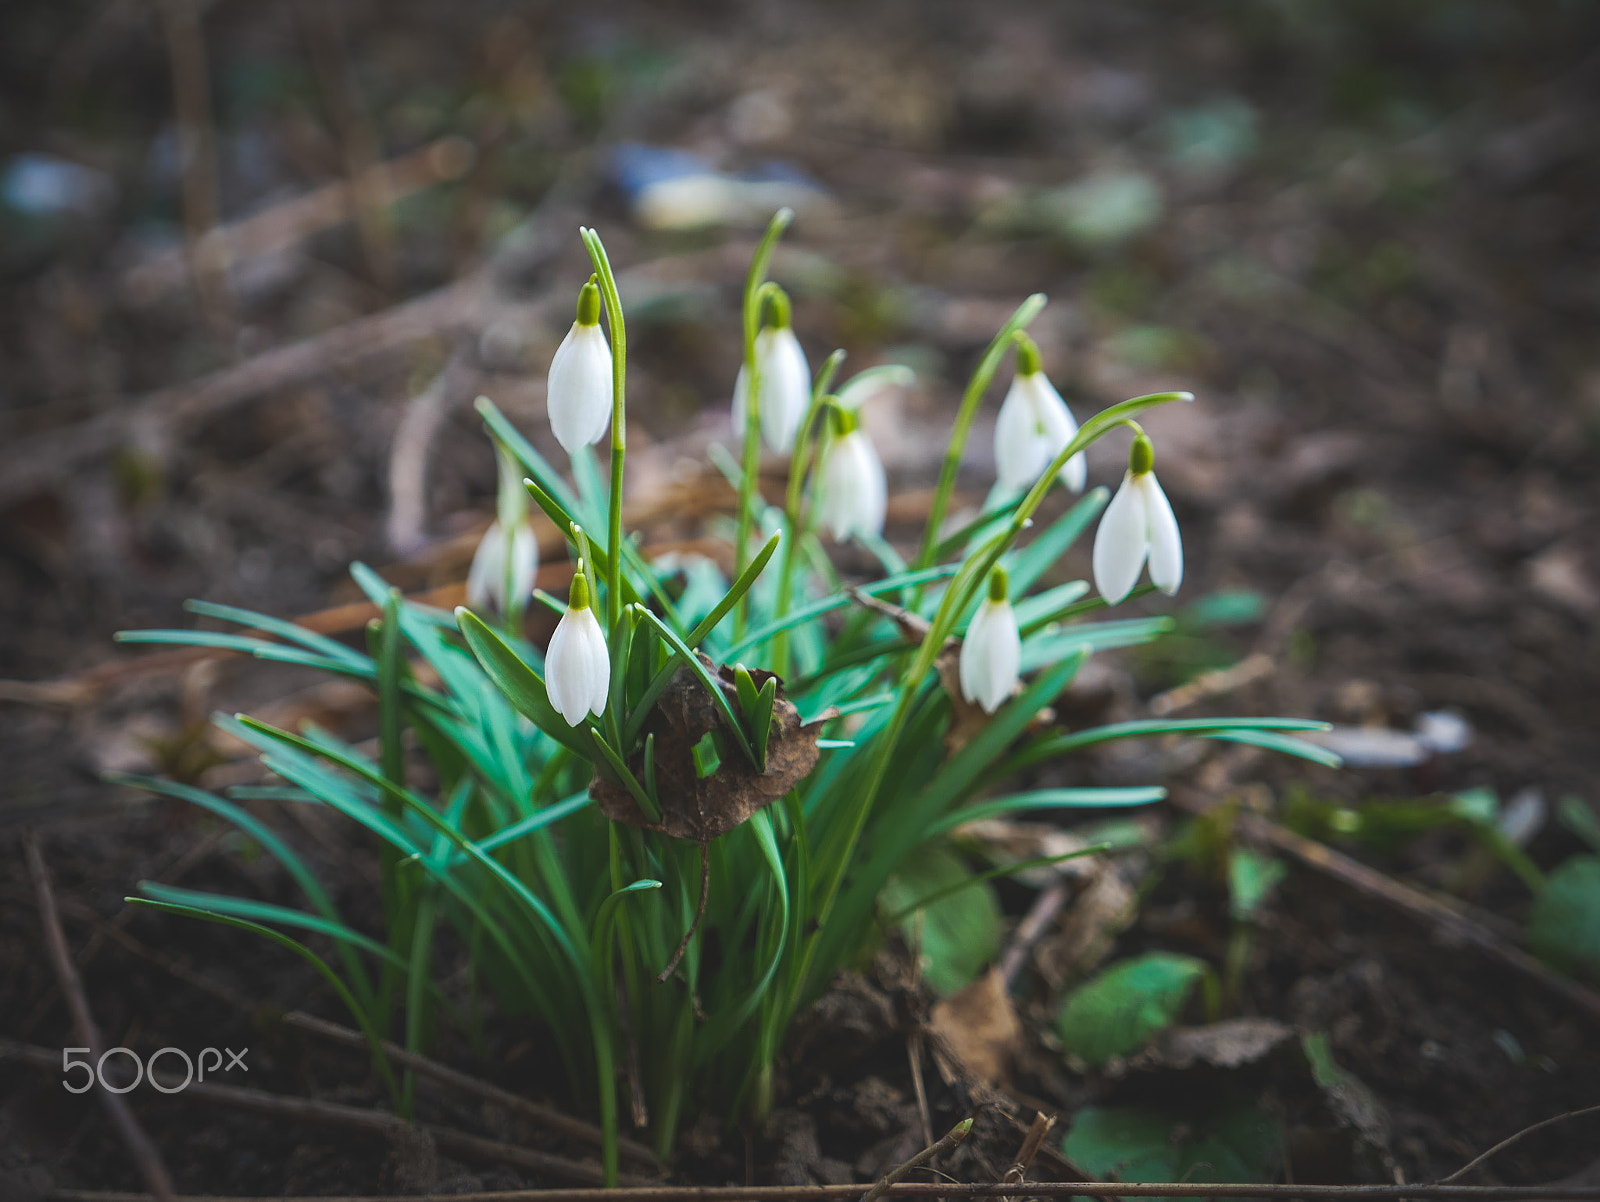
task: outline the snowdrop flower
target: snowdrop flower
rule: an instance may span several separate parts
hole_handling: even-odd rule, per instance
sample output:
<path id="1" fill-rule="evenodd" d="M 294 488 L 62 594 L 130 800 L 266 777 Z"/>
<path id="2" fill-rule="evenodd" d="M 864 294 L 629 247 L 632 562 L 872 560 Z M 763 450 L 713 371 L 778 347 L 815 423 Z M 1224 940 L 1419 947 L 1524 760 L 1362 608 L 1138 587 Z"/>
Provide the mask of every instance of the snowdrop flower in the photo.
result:
<path id="1" fill-rule="evenodd" d="M 999 484 L 1009 492 L 1020 492 L 1031 487 L 1078 431 L 1078 426 L 1065 402 L 1040 368 L 1038 348 L 1026 335 L 1017 335 L 1017 372 L 997 417 L 995 432 L 995 460 Z M 1082 451 L 1071 457 L 1058 473 L 1062 482 L 1075 493 L 1083 491 L 1086 481 L 1086 462 Z"/>
<path id="2" fill-rule="evenodd" d="M 496 443 L 498 478 L 497 520 L 491 525 L 475 551 L 466 584 L 467 605 L 473 609 L 492 608 L 501 613 L 519 615 L 534 588 L 539 563 L 537 539 L 527 521 L 528 495 L 521 483 L 522 473 L 520 467 L 505 448 Z"/>
<path id="3" fill-rule="evenodd" d="M 1148 438 L 1141 433 L 1135 439 L 1129 455 L 1129 468 L 1119 489 L 1107 507 L 1098 528 L 1092 554 L 1093 573 L 1097 589 L 1108 603 L 1116 604 L 1129 595 L 1148 556 L 1150 581 L 1168 595 L 1174 595 L 1180 586 L 1183 570 L 1182 546 L 1175 516 L 1153 472 L 1153 449 Z"/>
<path id="4" fill-rule="evenodd" d="M 967 701 L 981 706 L 986 713 L 992 714 L 1010 697 L 1019 680 L 1021 644 L 1017 621 L 1007 597 L 1008 579 L 1004 569 L 996 567 L 990 576 L 988 597 L 980 606 L 969 625 L 961 646 L 958 666 L 961 692 Z"/>
<path id="5" fill-rule="evenodd" d="M 466 598 L 469 608 L 476 610 L 491 608 L 502 613 L 520 612 L 534 588 L 539 563 L 537 539 L 531 527 L 525 523 L 511 527 L 509 532 L 497 521 L 490 526 L 475 552 L 466 582 Z"/>
<path id="6" fill-rule="evenodd" d="M 836 432 L 827 448 L 816 478 L 816 511 L 819 522 L 831 532 L 834 541 L 843 543 L 852 533 L 880 535 L 886 518 L 887 488 L 885 473 L 878 455 L 855 413 L 835 408 L 832 412 Z"/>
<path id="7" fill-rule="evenodd" d="M 579 293 L 576 320 L 555 353 L 548 376 L 547 409 L 554 434 L 569 455 L 600 439 L 610 422 L 613 399 L 612 357 L 609 345 L 599 325 L 600 293 L 593 277 Z"/>
<path id="8" fill-rule="evenodd" d="M 581 560 L 571 586 L 568 609 L 559 622 L 546 651 L 546 692 L 551 703 L 572 727 L 580 725 L 588 712 L 599 716 L 604 712 L 609 690 L 609 653 L 603 632 L 590 604 L 588 581 Z"/>
<path id="9" fill-rule="evenodd" d="M 792 327 L 789 301 L 781 289 L 774 289 L 764 307 L 764 324 L 756 338 L 754 352 L 759 371 L 757 406 L 763 438 L 772 451 L 787 454 L 792 450 L 798 428 L 809 407 L 812 381 L 808 362 Z M 746 368 L 741 366 L 735 384 L 731 415 L 734 438 L 742 442 L 745 434 L 748 385 Z"/>

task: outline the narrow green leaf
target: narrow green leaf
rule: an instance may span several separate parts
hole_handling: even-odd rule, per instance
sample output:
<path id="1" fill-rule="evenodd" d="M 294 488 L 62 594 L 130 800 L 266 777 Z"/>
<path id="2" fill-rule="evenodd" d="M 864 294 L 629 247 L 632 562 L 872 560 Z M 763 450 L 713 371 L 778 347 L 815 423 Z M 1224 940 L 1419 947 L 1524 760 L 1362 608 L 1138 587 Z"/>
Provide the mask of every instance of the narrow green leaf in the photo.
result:
<path id="1" fill-rule="evenodd" d="M 356 668 L 369 668 L 372 662 L 366 655 L 334 639 L 292 622 L 240 608 L 190 598 L 183 604 L 186 610 L 197 615 L 216 618 L 261 631 L 298 644 L 312 652 L 343 661 Z"/>
<path id="2" fill-rule="evenodd" d="M 711 611 L 690 633 L 684 641 L 691 648 L 697 648 L 751 588 L 778 548 L 781 538 L 780 533 L 774 533 L 731 586 L 726 594 Z"/>
<path id="3" fill-rule="evenodd" d="M 377 1067 L 388 1087 L 393 1101 L 398 1108 L 401 1102 L 401 1093 L 381 1040 L 367 1013 L 359 1004 L 346 985 L 321 958 L 302 944 L 268 927 L 241 919 L 192 907 L 142 898 L 128 897 L 123 900 L 128 904 L 154 910 L 160 910 L 252 932 L 294 952 L 315 969 L 334 989 L 362 1030 Z"/>
<path id="4" fill-rule="evenodd" d="M 407 961 L 382 944 L 342 923 L 319 915 L 253 899 L 193 890 L 142 879 L 139 883 L 139 891 L 156 900 L 257 921 L 297 927 L 325 935 L 337 941 L 348 943 L 404 971 L 408 966 Z"/>
<path id="5" fill-rule="evenodd" d="M 926 834 L 932 838 L 971 822 L 1003 816 L 1014 812 L 1081 807 L 1126 807 L 1150 804 L 1165 799 L 1167 791 L 1163 786 L 1117 788 L 1068 788 L 1035 790 L 963 807 L 948 814 L 931 826 Z"/>
<path id="6" fill-rule="evenodd" d="M 1057 757 L 1074 750 L 1124 738 L 1151 737 L 1169 734 L 1212 735 L 1266 731 L 1317 731 L 1329 729 L 1328 723 L 1302 719 L 1237 717 L 1233 718 L 1163 720 L 1159 719 L 1127 721 L 1039 739 L 1014 756 L 1008 766 L 1012 770 Z"/>
<path id="7" fill-rule="evenodd" d="M 755 755 L 725 695 L 698 655 L 690 651 L 681 638 L 654 613 L 640 608 L 640 615 L 653 625 L 667 643 L 700 680 L 722 717 L 728 733 L 751 764 L 756 765 Z"/>

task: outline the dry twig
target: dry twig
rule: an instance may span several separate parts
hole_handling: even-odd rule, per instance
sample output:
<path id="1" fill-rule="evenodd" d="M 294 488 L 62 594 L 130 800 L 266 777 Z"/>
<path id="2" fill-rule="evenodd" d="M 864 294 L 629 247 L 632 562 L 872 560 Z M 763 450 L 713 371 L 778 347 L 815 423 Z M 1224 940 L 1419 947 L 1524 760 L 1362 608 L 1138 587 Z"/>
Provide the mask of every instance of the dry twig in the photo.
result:
<path id="1" fill-rule="evenodd" d="M 937 1142 L 932 1144 L 886 1175 L 862 1196 L 861 1202 L 877 1202 L 889 1189 L 911 1172 L 939 1156 L 955 1148 L 966 1138 L 973 1124 L 973 1120 L 969 1118 L 961 1121 Z"/>
<path id="2" fill-rule="evenodd" d="M 337 1127 L 388 1136 L 399 1128 L 413 1127 L 428 1134 L 438 1148 L 473 1159 L 531 1169 L 559 1179 L 597 1185 L 604 1180 L 600 1167 L 544 1152 L 495 1141 L 434 1124 L 409 1124 L 392 1113 L 317 1099 L 279 1095 L 259 1090 L 194 1081 L 182 1086 L 180 1078 L 163 1073 L 162 1083 L 188 1098 L 324 1127 Z M 58 1058 L 52 1050 L 0 1039 L 0 1055 L 49 1068 L 57 1067 Z M 646 1179 L 624 1174 L 620 1180 L 629 1185 L 648 1185 Z M 119 1095 L 105 1095 L 122 1101 Z M 171 1198 L 170 1192 L 157 1197 Z"/>
<path id="3" fill-rule="evenodd" d="M 1482 1164 L 1503 1150 L 1511 1146 L 1526 1136 L 1542 1129 L 1562 1123 L 1571 1119 L 1591 1115 L 1600 1114 L 1600 1104 L 1575 1110 L 1532 1124 L 1498 1143 L 1470 1161 L 1457 1171 L 1442 1179 L 1439 1184 L 1448 1184 L 1454 1182 Z"/>
<path id="4" fill-rule="evenodd" d="M 1248 838 L 1288 854 L 1304 864 L 1337 879 L 1369 897 L 1376 898 L 1433 927 L 1442 936 L 1454 942 L 1474 946 L 1493 959 L 1560 996 L 1594 1020 L 1600 1020 L 1600 995 L 1547 967 L 1529 953 L 1507 942 L 1463 906 L 1418 890 L 1337 851 L 1252 813 L 1240 813 L 1237 818 L 1238 829 Z M 1210 805 L 1175 793 L 1172 802 L 1192 813 L 1204 813 Z"/>
<path id="5" fill-rule="evenodd" d="M 25 860 L 35 888 L 43 930 L 58 985 L 70 1011 L 75 1034 L 98 1064 L 105 1050 L 64 935 L 49 872 L 32 831 L 25 831 L 22 840 Z M 167 1202 L 173 1197 L 173 1184 L 158 1152 L 122 1095 L 103 1089 L 97 1092 L 110 1118 L 156 1199 Z M 57 1053 L 47 1049 L 38 1049 L 45 1057 L 44 1063 L 53 1068 L 60 1063 Z"/>

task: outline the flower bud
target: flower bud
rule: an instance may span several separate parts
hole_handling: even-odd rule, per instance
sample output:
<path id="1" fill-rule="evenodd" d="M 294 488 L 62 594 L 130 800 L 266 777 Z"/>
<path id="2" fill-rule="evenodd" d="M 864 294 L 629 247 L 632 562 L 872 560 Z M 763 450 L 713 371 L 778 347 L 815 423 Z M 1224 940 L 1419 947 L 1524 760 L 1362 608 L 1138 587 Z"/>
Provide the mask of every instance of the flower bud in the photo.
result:
<path id="1" fill-rule="evenodd" d="M 836 542 L 843 542 L 853 533 L 881 535 L 886 517 L 887 487 L 885 472 L 876 451 L 854 412 L 835 408 L 831 411 L 838 432 L 829 443 L 816 477 L 816 503 L 818 521 L 828 529 Z"/>
<path id="2" fill-rule="evenodd" d="M 580 725 L 587 714 L 601 715 L 604 711 L 609 691 L 610 658 L 604 635 L 591 605 L 587 577 L 580 562 L 570 590 L 568 607 L 550 641 L 546 654 L 546 691 L 551 704 L 573 728 Z"/>
<path id="3" fill-rule="evenodd" d="M 1067 406 L 1041 369 L 1038 347 L 1024 333 L 1016 335 L 1017 372 L 997 417 L 995 431 L 995 460 L 999 484 L 1009 492 L 1020 492 L 1030 487 L 1077 433 L 1078 426 Z M 1081 492 L 1086 484 L 1086 459 L 1081 452 L 1072 456 L 1060 470 L 1060 480 L 1074 492 Z"/>
<path id="4" fill-rule="evenodd" d="M 613 400 L 612 358 L 610 348 L 599 325 L 600 293 L 593 277 L 580 291 L 576 320 L 556 352 L 548 375 L 547 407 L 552 429 L 564 449 L 570 454 L 599 440 L 609 425 Z"/>
<path id="5" fill-rule="evenodd" d="M 1130 593 L 1147 558 L 1151 581 L 1167 595 L 1174 595 L 1182 582 L 1183 566 L 1181 539 L 1173 511 L 1153 472 L 1153 445 L 1141 432 L 1130 449 L 1129 466 L 1123 482 L 1106 509 L 1096 535 L 1091 563 L 1097 589 L 1108 603 L 1116 604 Z"/>
<path id="6" fill-rule="evenodd" d="M 1007 597 L 1008 580 L 1004 569 L 996 567 L 990 577 L 988 595 L 972 619 L 962 642 L 958 664 L 960 689 L 965 699 L 992 714 L 1012 695 L 1019 681 L 1021 650 L 1020 634 L 1014 613 Z"/>
<path id="7" fill-rule="evenodd" d="M 763 305 L 763 327 L 756 337 L 755 356 L 759 369 L 759 389 L 757 405 L 763 439 L 773 452 L 788 453 L 792 450 L 798 427 L 809 407 L 811 392 L 811 374 L 804 352 L 792 328 L 789 302 L 782 290 L 772 287 Z M 740 441 L 744 437 L 748 396 L 747 371 L 742 365 L 735 383 L 731 417 L 734 437 Z"/>

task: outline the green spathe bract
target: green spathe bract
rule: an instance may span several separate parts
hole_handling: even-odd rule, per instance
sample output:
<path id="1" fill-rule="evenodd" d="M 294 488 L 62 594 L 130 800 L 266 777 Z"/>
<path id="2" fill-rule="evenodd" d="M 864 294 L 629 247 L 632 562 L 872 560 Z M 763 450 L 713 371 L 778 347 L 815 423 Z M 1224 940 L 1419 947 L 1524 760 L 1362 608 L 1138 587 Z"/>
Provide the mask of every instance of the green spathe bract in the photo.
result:
<path id="1" fill-rule="evenodd" d="M 572 486 L 486 398 L 477 408 L 538 508 L 562 532 L 605 640 L 612 684 L 604 708 L 570 727 L 551 705 L 542 650 L 466 609 L 453 614 L 402 599 L 374 572 L 358 563 L 351 573 L 378 610 L 366 654 L 290 623 L 226 607 L 195 605 L 196 611 L 258 633 L 146 631 L 125 640 L 218 647 L 350 677 L 374 688 L 380 715 L 376 757 L 315 728 L 288 732 L 248 719 L 220 718 L 288 787 L 243 792 L 263 804 L 322 805 L 381 851 L 383 931 L 357 931 L 333 908 L 327 886 L 270 826 L 227 800 L 185 784 L 131 782 L 201 804 L 260 843 L 287 871 L 305 900 L 299 910 L 167 892 L 163 904 L 241 926 L 284 926 L 332 943 L 333 965 L 282 936 L 278 945 L 314 958 L 368 1036 L 426 1049 L 436 1014 L 449 1013 L 447 948 L 463 949 L 502 1011 L 545 1023 L 564 1060 L 574 1104 L 599 1116 L 606 1179 L 619 1175 L 619 1070 L 628 1065 L 658 1155 L 669 1154 L 683 1117 L 710 1108 L 731 1122 L 772 1106 L 775 1064 L 791 1022 L 890 922 L 923 936 L 936 984 L 953 988 L 993 952 L 990 877 L 1024 865 L 999 865 L 974 877 L 935 844 L 962 821 L 1027 809 L 1149 804 L 1162 789 L 1004 789 L 1013 770 L 1108 740 L 1174 733 L 1241 740 L 1325 759 L 1288 733 L 1320 724 L 1243 718 L 1129 723 L 1062 734 L 1032 726 L 1096 650 L 1149 641 L 1169 626 L 1161 619 L 1074 624 L 1105 605 L 1078 582 L 1035 589 L 1106 503 L 1098 488 L 1037 533 L 1027 532 L 1066 460 L 1143 409 L 1190 398 L 1179 392 L 1133 398 L 1089 418 L 1031 489 L 954 533 L 942 529 L 966 436 L 1004 352 L 1045 303 L 1031 296 L 997 334 L 966 390 L 919 549 L 909 566 L 883 539 L 862 539 L 885 573 L 844 592 L 818 540 L 811 478 L 825 457 L 836 352 L 821 369 L 796 439 L 783 509 L 767 508 L 757 494 L 758 436 L 752 420 L 730 474 L 739 490 L 733 584 L 695 567 L 691 590 L 678 584 L 679 564 L 653 564 L 621 527 L 626 452 L 626 335 L 618 287 L 597 233 L 582 231 L 596 270 L 585 316 L 604 316 L 614 352 L 609 481 L 584 447 L 572 459 Z M 1007 574 L 1023 641 L 1021 686 L 957 750 L 944 748 L 953 706 L 934 668 L 947 643 L 965 630 L 998 568 Z M 748 371 L 773 248 L 789 219 L 781 213 L 762 240 L 746 286 L 742 330 Z M 918 858 L 952 867 L 936 882 L 909 870 Z M 873 596 L 905 612 L 899 623 L 856 600 Z M 397 1107 L 410 1111 L 409 1075 L 397 1082 Z M 878 369 L 854 393 L 899 377 Z M 1204 969 L 1183 966 L 1184 991 Z M 673 828 L 690 809 L 700 826 Z"/>

